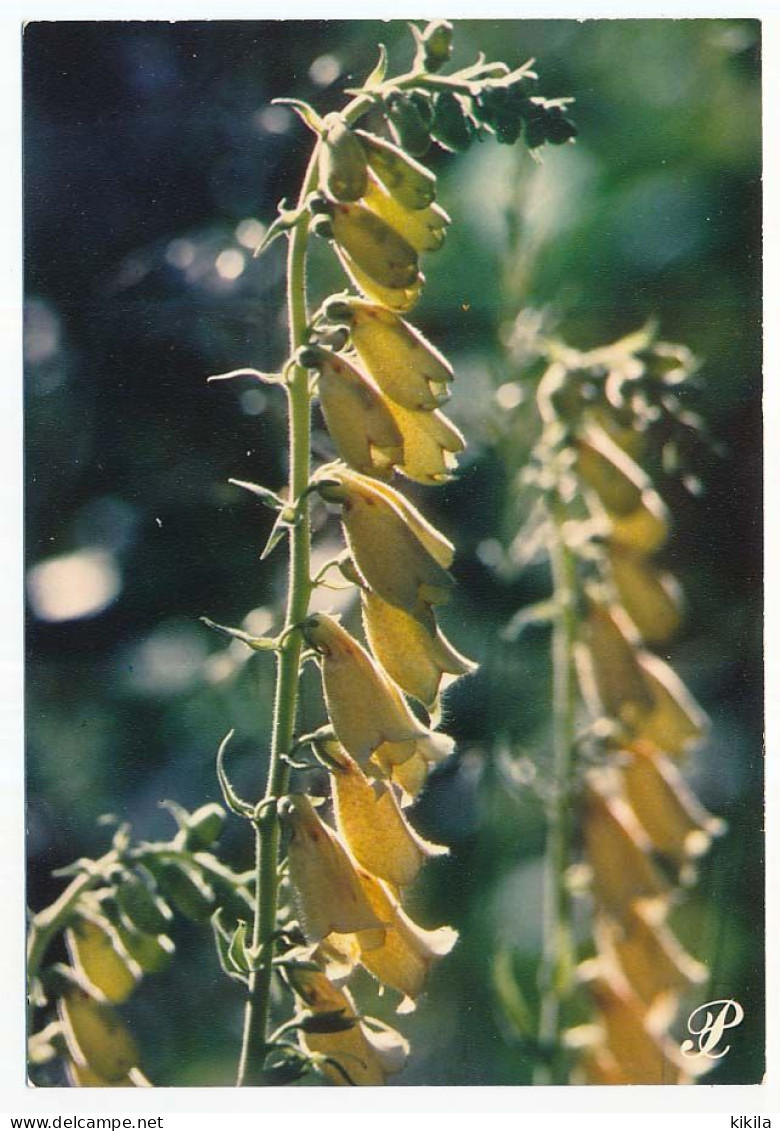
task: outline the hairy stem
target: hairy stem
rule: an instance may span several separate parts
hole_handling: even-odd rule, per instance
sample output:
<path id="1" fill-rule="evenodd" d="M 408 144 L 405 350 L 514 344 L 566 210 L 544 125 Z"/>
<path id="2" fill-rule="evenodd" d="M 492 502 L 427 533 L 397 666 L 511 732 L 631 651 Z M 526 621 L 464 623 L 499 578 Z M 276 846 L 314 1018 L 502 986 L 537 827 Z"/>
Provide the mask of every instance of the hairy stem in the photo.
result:
<path id="1" fill-rule="evenodd" d="M 572 968 L 572 946 L 569 899 L 565 883 L 570 847 L 569 815 L 575 728 L 575 691 L 573 657 L 577 623 L 574 601 L 574 563 L 562 531 L 563 516 L 559 506 L 553 513 L 553 530 L 550 551 L 555 601 L 558 611 L 554 628 L 552 652 L 553 674 L 553 784 L 547 804 L 547 837 L 544 882 L 543 951 L 540 978 L 541 1001 L 539 1031 L 540 1045 L 550 1054 L 550 1060 L 537 1071 L 535 1083 L 565 1084 L 565 1065 L 560 1046 L 561 1003 L 568 991 Z"/>

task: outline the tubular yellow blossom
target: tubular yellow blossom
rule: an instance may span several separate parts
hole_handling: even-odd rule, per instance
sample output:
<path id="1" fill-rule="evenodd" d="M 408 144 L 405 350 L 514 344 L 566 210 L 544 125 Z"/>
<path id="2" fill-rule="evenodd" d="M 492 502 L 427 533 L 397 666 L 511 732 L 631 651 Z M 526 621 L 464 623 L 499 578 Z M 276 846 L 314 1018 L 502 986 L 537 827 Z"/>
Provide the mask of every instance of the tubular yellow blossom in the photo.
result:
<path id="1" fill-rule="evenodd" d="M 412 714 L 399 691 L 385 678 L 366 650 L 331 618 L 318 613 L 306 622 L 304 630 L 307 641 L 320 654 L 324 692 L 329 715 L 336 735 L 347 752 L 364 765 L 369 758 L 387 774 L 391 768 L 421 753 L 430 762 L 450 753 L 453 743 L 448 737 L 430 732 Z"/>
<path id="2" fill-rule="evenodd" d="M 289 819 L 291 831 L 288 853 L 290 876 L 297 893 L 305 932 L 310 941 L 316 942 L 333 932 L 347 933 L 365 930 L 366 945 L 378 945 L 384 934 L 384 923 L 378 919 L 364 893 L 353 864 L 337 837 L 318 816 L 306 795 L 295 795 L 289 798 L 290 808 Z"/>
<path id="3" fill-rule="evenodd" d="M 138 1063 L 139 1055 L 135 1042 L 126 1028 L 109 1005 L 97 1001 L 77 986 L 72 986 L 59 998 L 58 1007 L 70 1055 L 77 1066 L 89 1068 L 110 1085 L 123 1080 Z"/>
<path id="4" fill-rule="evenodd" d="M 335 241 L 342 247 L 361 271 L 381 287 L 399 290 L 413 287 L 417 279 L 419 266 L 417 252 L 399 233 L 380 217 L 360 203 L 336 203 L 331 205 L 329 212 Z"/>
<path id="5" fill-rule="evenodd" d="M 434 930 L 426 930 L 412 923 L 386 884 L 362 869 L 358 869 L 360 880 L 364 891 L 377 916 L 389 923 L 384 942 L 380 947 L 365 948 L 362 934 L 358 933 L 357 938 L 361 948 L 361 964 L 382 983 L 397 990 L 413 1002 L 422 990 L 430 968 L 436 959 L 449 953 L 457 940 L 457 932 L 448 926 Z"/>
<path id="6" fill-rule="evenodd" d="M 597 919 L 594 932 L 599 953 L 617 963 L 634 991 L 645 1006 L 650 1007 L 661 996 L 685 991 L 707 981 L 707 968 L 688 954 L 662 919 L 650 911 L 652 905 L 638 903 L 620 925 L 603 917 Z"/>
<path id="7" fill-rule="evenodd" d="M 373 175 L 369 175 L 367 188 L 364 199 L 367 206 L 396 231 L 419 253 L 434 251 L 441 247 L 445 239 L 447 226 L 450 222 L 450 218 L 440 206 L 433 204 L 423 209 L 410 209 L 404 206 L 385 189 Z"/>
<path id="8" fill-rule="evenodd" d="M 419 514 L 399 493 L 388 486 L 343 468 L 330 467 L 321 472 L 320 494 L 328 501 L 341 503 L 342 519 L 354 563 L 364 583 L 391 604 L 404 609 L 427 625 L 432 621 L 431 606 L 445 603 L 449 598 L 453 580 L 447 570 L 453 561 L 454 547 Z"/>
<path id="9" fill-rule="evenodd" d="M 106 1000 L 115 1003 L 121 1003 L 129 997 L 139 980 L 140 972 L 136 963 L 125 953 L 113 928 L 104 919 L 80 914 L 66 932 L 66 942 L 73 965 Z"/>
<path id="10" fill-rule="evenodd" d="M 360 768 L 337 743 L 327 743 L 326 755 L 333 782 L 333 793 L 336 822 L 339 833 L 357 863 L 375 876 L 397 887 L 405 887 L 413 882 L 421 866 L 428 857 L 447 854 L 448 848 L 427 842 L 412 829 L 401 812 L 391 789 L 381 783 L 373 787 Z"/>
<path id="11" fill-rule="evenodd" d="M 345 272 L 366 298 L 385 307 L 390 311 L 405 313 L 412 309 L 420 297 L 425 281 L 424 277 L 419 271 L 412 284 L 399 287 L 390 287 L 382 285 L 366 272 L 344 248 L 336 244 L 335 249 L 340 262 Z"/>
<path id="12" fill-rule="evenodd" d="M 336 1085 L 349 1085 L 376 1086 L 386 1084 L 386 1076 L 399 1072 L 404 1067 L 409 1051 L 408 1042 L 398 1033 L 388 1027 L 377 1033 L 358 1018 L 352 998 L 348 991 L 334 987 L 323 972 L 301 969 L 291 969 L 289 976 L 293 989 L 306 1006 L 315 1014 L 342 1013 L 345 1018 L 355 1019 L 356 1025 L 337 1033 L 304 1033 L 304 1043 L 311 1052 L 320 1053 L 334 1059 L 344 1070 L 346 1077 L 332 1065 L 323 1064 L 322 1071 L 328 1081 Z"/>
<path id="13" fill-rule="evenodd" d="M 669 511 L 662 499 L 653 488 L 648 488 L 642 492 L 639 506 L 631 513 L 621 516 L 608 514 L 612 539 L 641 554 L 649 555 L 660 549 L 666 540 L 669 532 Z"/>
<path id="14" fill-rule="evenodd" d="M 365 150 L 368 163 L 389 193 L 405 207 L 411 209 L 424 209 L 431 205 L 435 198 L 436 179 L 433 173 L 402 150 L 390 142 L 361 130 L 355 130 Z"/>
<path id="15" fill-rule="evenodd" d="M 666 755 L 652 749 L 645 753 L 628 754 L 621 770 L 626 796 L 640 823 L 648 833 L 656 849 L 681 865 L 688 859 L 702 855 L 708 850 L 712 837 L 725 832 L 725 822 L 707 812 L 689 788 L 676 766 Z"/>
<path id="16" fill-rule="evenodd" d="M 403 610 L 391 605 L 371 590 L 361 589 L 364 628 L 373 655 L 391 679 L 407 693 L 420 701 L 430 709 L 435 708 L 441 691 L 446 684 L 459 677 L 473 672 L 477 665 L 456 651 L 436 625 L 433 636 L 428 628 Z"/>
<path id="17" fill-rule="evenodd" d="M 709 728 L 709 721 L 705 713 L 670 666 L 656 656 L 645 653 L 640 656 L 640 662 L 648 688 L 652 697 L 652 710 L 641 718 L 632 729 L 632 742 L 646 743 L 677 759 L 689 752 L 703 741 Z"/>
<path id="18" fill-rule="evenodd" d="M 403 458 L 398 461 L 397 468 L 406 477 L 425 484 L 434 485 L 448 481 L 457 463 L 457 454 L 465 449 L 465 441 L 461 433 L 448 418 L 438 411 L 411 411 L 387 399 L 386 404 L 403 438 Z"/>
<path id="19" fill-rule="evenodd" d="M 322 410 L 329 432 L 340 455 L 352 468 L 370 475 L 388 476 L 403 459 L 404 440 L 385 399 L 366 377 L 344 358 L 324 349 L 311 350 L 319 372 L 318 388 Z"/>
<path id="20" fill-rule="evenodd" d="M 338 115 L 332 114 L 325 119 L 326 131 L 322 139 L 319 155 L 319 170 L 320 182 L 334 200 L 345 202 L 355 201 L 365 194 L 368 184 L 368 172 L 365 152 L 360 142 L 352 131 Z"/>
<path id="21" fill-rule="evenodd" d="M 592 424 L 577 442 L 577 470 L 582 480 L 595 492 L 604 508 L 610 515 L 623 516 L 633 514 L 640 505 L 643 492 L 651 487 L 648 476 L 618 445 L 614 443 L 603 429 Z"/>
<path id="22" fill-rule="evenodd" d="M 618 543 L 613 543 L 608 550 L 612 577 L 621 603 L 643 640 L 649 644 L 663 644 L 674 636 L 680 626 L 682 595 L 679 585 L 670 573 L 661 570 L 652 563 Z"/>
<path id="23" fill-rule="evenodd" d="M 578 659 L 583 693 L 594 715 L 603 714 L 626 725 L 631 725 L 651 711 L 653 700 L 639 658 L 638 638 L 631 639 L 631 627 L 620 609 L 591 602 L 585 619 L 582 624 Z"/>
<path id="24" fill-rule="evenodd" d="M 593 892 L 598 904 L 620 919 L 629 914 L 636 900 L 667 896 L 670 887 L 651 860 L 652 844 L 631 810 L 620 798 L 604 796 L 599 789 L 591 786 L 585 791 L 584 800 L 583 833 L 586 858 L 591 870 Z"/>
<path id="25" fill-rule="evenodd" d="M 388 309 L 350 296 L 340 297 L 326 304 L 325 313 L 330 319 L 349 323 L 352 342 L 365 367 L 386 396 L 406 409 L 432 411 L 449 398 L 449 384 L 453 379 L 453 371 L 448 362 L 420 332 Z"/>

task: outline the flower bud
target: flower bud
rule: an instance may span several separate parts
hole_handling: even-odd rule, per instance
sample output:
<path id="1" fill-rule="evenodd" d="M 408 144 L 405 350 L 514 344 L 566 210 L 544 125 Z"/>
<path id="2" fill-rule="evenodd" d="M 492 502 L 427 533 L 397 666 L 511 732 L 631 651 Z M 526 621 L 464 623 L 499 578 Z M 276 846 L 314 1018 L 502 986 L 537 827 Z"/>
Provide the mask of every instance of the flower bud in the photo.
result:
<path id="1" fill-rule="evenodd" d="M 373 655 L 392 680 L 408 694 L 419 700 L 428 708 L 434 708 L 443 686 L 460 676 L 473 672 L 477 665 L 457 652 L 435 625 L 433 634 L 417 620 L 403 610 L 389 604 L 374 592 L 365 589 L 361 591 L 364 629 Z"/>
<path id="2" fill-rule="evenodd" d="M 88 1067 L 109 1084 L 113 1084 L 123 1079 L 138 1062 L 139 1054 L 133 1038 L 110 1006 L 97 1001 L 75 984 L 60 997 L 58 1007 L 70 1053 L 76 1065 Z"/>
<path id="3" fill-rule="evenodd" d="M 329 469 L 323 475 L 319 493 L 328 501 L 337 502 L 342 505 L 342 519 L 353 560 L 363 582 L 390 603 L 405 610 L 428 626 L 432 623 L 431 606 L 446 603 L 454 582 L 447 570 L 453 559 L 455 547 L 437 531 L 397 492 L 386 485 L 341 468 Z"/>
<path id="4" fill-rule="evenodd" d="M 309 941 L 316 942 L 333 932 L 346 933 L 366 931 L 369 944 L 377 945 L 384 938 L 384 924 L 376 915 L 362 888 L 352 861 L 334 833 L 321 821 L 306 795 L 294 795 L 289 798 L 288 816 L 291 832 L 288 853 L 290 877 L 296 890 L 305 932 Z"/>
<path id="5" fill-rule="evenodd" d="M 325 310 L 326 316 L 349 320 L 352 343 L 365 367 L 384 394 L 391 400 L 409 410 L 433 411 L 450 397 L 448 386 L 453 378 L 453 371 L 448 362 L 421 333 L 398 316 L 384 308 L 350 297 L 327 303 Z"/>
<path id="6" fill-rule="evenodd" d="M 362 272 L 380 286 L 396 290 L 413 287 L 417 280 L 418 272 L 418 256 L 413 247 L 393 228 L 384 220 L 360 203 L 344 204 L 337 203 L 331 207 L 331 221 L 333 237 Z"/>
<path id="7" fill-rule="evenodd" d="M 320 182 L 332 198 L 341 202 L 354 202 L 365 194 L 367 183 L 367 163 L 364 149 L 354 133 L 338 115 L 330 115 L 325 120 L 328 128 L 322 139 L 319 157 L 319 170 Z"/>
<path id="8" fill-rule="evenodd" d="M 406 95 L 397 94 L 392 97 L 387 110 L 388 123 L 395 142 L 404 151 L 414 157 L 423 157 L 432 144 L 428 127 L 430 123 L 423 116 L 416 102 Z"/>
<path id="9" fill-rule="evenodd" d="M 191 814 L 186 824 L 186 847 L 194 851 L 209 847 L 219 838 L 225 825 L 226 817 L 225 810 L 218 803 L 209 803 L 200 807 Z"/>
<path id="10" fill-rule="evenodd" d="M 321 406 L 328 430 L 341 457 L 353 468 L 370 475 L 388 476 L 402 460 L 404 447 L 403 438 L 386 401 L 366 377 L 345 359 L 327 350 L 310 346 L 312 367 L 319 369 L 318 388 Z"/>
<path id="11" fill-rule="evenodd" d="M 599 953 L 619 966 L 632 989 L 646 1007 L 651 1007 L 660 997 L 686 992 L 692 987 L 707 981 L 707 968 L 689 955 L 662 920 L 654 921 L 647 905 L 637 904 L 619 925 L 603 916 L 597 919 L 594 933 Z"/>
<path id="12" fill-rule="evenodd" d="M 443 757 L 452 750 L 452 741 L 445 736 L 432 734 L 413 715 L 400 693 L 382 674 L 365 649 L 331 618 L 319 613 L 305 623 L 304 632 L 307 642 L 320 653 L 324 693 L 329 716 L 338 739 L 348 753 L 364 764 L 369 758 L 386 773 L 392 773 L 391 768 L 410 759 L 418 753 L 429 760 L 434 757 L 433 751 L 440 751 Z"/>
<path id="13" fill-rule="evenodd" d="M 116 896 L 120 909 L 131 924 L 139 930 L 154 934 L 164 933 L 172 921 L 173 916 L 168 905 L 153 892 L 143 878 L 138 873 L 128 873 L 122 875 L 117 887 Z"/>
<path id="14" fill-rule="evenodd" d="M 591 870 L 593 894 L 599 905 L 619 919 L 629 914 L 636 900 L 666 896 L 669 887 L 651 859 L 652 844 L 629 807 L 617 797 L 606 798 L 597 788 L 588 787 L 584 796 L 583 835 L 586 860 Z"/>
<path id="15" fill-rule="evenodd" d="M 650 487 L 650 480 L 644 472 L 600 427 L 592 425 L 585 436 L 577 441 L 577 464 L 579 475 L 596 494 L 609 515 L 624 516 L 635 512 L 641 503 L 643 491 Z"/>
<path id="16" fill-rule="evenodd" d="M 650 645 L 666 643 L 677 631 L 680 625 L 682 596 L 680 588 L 673 576 L 618 543 L 612 543 L 609 549 L 609 561 L 613 580 L 622 605 L 644 641 Z"/>
<path id="17" fill-rule="evenodd" d="M 168 968 L 175 952 L 175 945 L 169 937 L 164 935 L 158 936 L 141 932 L 120 922 L 116 928 L 123 947 L 144 973 L 158 973 Z"/>
<path id="18" fill-rule="evenodd" d="M 430 129 L 431 136 L 445 149 L 455 152 L 463 152 L 469 148 L 474 134 L 474 126 L 461 96 L 448 91 L 443 91 L 434 98 L 434 114 Z"/>
<path id="19" fill-rule="evenodd" d="M 365 150 L 369 165 L 391 195 L 407 208 L 416 209 L 427 208 L 435 200 L 435 187 L 436 179 L 433 173 L 392 143 L 361 130 L 356 130 Z"/>
<path id="20" fill-rule="evenodd" d="M 447 853 L 447 847 L 430 844 L 416 834 L 402 814 L 391 789 L 383 785 L 372 786 L 358 765 L 336 743 L 328 745 L 328 761 L 333 783 L 334 807 L 338 831 L 357 863 L 373 875 L 397 887 L 406 887 L 412 883 L 426 858 Z"/>
<path id="21" fill-rule="evenodd" d="M 380 183 L 376 178 L 370 177 L 364 199 L 366 206 L 395 230 L 413 248 L 419 253 L 438 250 L 444 242 L 450 217 L 439 205 L 433 204 L 424 209 L 411 210 L 399 203 Z"/>
<path id="22" fill-rule="evenodd" d="M 66 941 L 71 959 L 75 968 L 107 1001 L 118 1003 L 125 1001 L 133 991 L 139 979 L 138 967 L 123 951 L 118 936 L 105 919 L 79 914 L 66 932 Z"/>
<path id="23" fill-rule="evenodd" d="M 184 917 L 194 922 L 208 922 L 215 907 L 214 893 L 197 869 L 183 860 L 169 860 L 153 857 L 145 862 L 165 894 Z"/>
<path id="24" fill-rule="evenodd" d="M 424 61 L 426 69 L 430 72 L 438 71 L 452 56 L 452 48 L 453 26 L 451 22 L 445 19 L 437 19 L 429 23 L 422 34 L 421 41 L 424 52 Z"/>
<path id="25" fill-rule="evenodd" d="M 665 754 L 652 750 L 644 754 L 631 754 L 620 770 L 627 798 L 640 823 L 646 831 L 657 850 L 681 865 L 688 859 L 702 855 L 708 850 L 713 836 L 720 835 L 725 829 L 725 823 L 707 812 L 689 788 L 676 767 Z"/>

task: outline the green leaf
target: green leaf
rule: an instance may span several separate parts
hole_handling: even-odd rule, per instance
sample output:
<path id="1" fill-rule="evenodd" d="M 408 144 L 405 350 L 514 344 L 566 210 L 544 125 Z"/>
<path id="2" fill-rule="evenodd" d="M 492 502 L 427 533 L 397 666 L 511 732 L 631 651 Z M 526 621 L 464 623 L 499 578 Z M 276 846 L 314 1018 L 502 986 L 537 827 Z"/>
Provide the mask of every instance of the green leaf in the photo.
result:
<path id="1" fill-rule="evenodd" d="M 249 367 L 242 367 L 223 373 L 212 375 L 207 378 L 207 383 L 222 381 L 232 379 L 238 377 L 251 377 L 267 384 L 284 384 L 284 377 L 280 374 L 268 373 Z"/>
<path id="2" fill-rule="evenodd" d="M 260 555 L 260 560 L 263 561 L 267 559 L 281 540 L 292 528 L 293 524 L 289 519 L 289 509 L 287 508 L 278 514 L 265 545 Z"/>
<path id="3" fill-rule="evenodd" d="M 287 506 L 286 502 L 277 494 L 271 490 L 261 485 L 246 481 L 230 478 L 228 482 L 249 492 L 261 500 L 265 506 L 272 510 L 281 511 Z"/>
<path id="4" fill-rule="evenodd" d="M 241 641 L 254 651 L 273 651 L 278 650 L 279 644 L 278 639 L 269 637 L 256 637 L 240 629 L 221 625 L 203 616 L 199 618 L 206 626 L 224 636 Z"/>
<path id="5" fill-rule="evenodd" d="M 225 737 L 219 747 L 216 760 L 216 768 L 218 780 L 226 803 L 233 812 L 240 816 L 250 819 L 254 817 L 254 807 L 238 796 L 229 779 L 224 767 L 224 756 L 227 746 L 234 734 L 232 729 Z"/>
<path id="6" fill-rule="evenodd" d="M 220 966 L 224 973 L 233 980 L 248 984 L 248 975 L 241 973 L 234 968 L 230 955 L 230 937 L 221 925 L 220 916 L 220 908 L 211 917 L 211 922 L 217 954 Z"/>
<path id="7" fill-rule="evenodd" d="M 388 60 L 387 52 L 385 47 L 381 42 L 378 46 L 379 52 L 379 57 L 375 66 L 366 79 L 363 86 L 364 91 L 371 91 L 380 87 L 385 78 L 387 72 Z"/>
<path id="8" fill-rule="evenodd" d="M 284 200 L 278 206 L 278 214 L 267 230 L 262 240 L 253 253 L 255 258 L 259 257 L 278 237 L 288 232 L 302 222 L 308 223 L 308 211 L 306 207 L 298 208 L 289 210 L 284 207 Z"/>
<path id="9" fill-rule="evenodd" d="M 505 949 L 496 954 L 493 961 L 492 974 L 493 986 L 506 1016 L 518 1034 L 522 1036 L 534 1036 L 534 1024 L 531 1010 L 523 995 L 514 972 L 511 953 Z"/>
<path id="10" fill-rule="evenodd" d="M 318 113 L 307 103 L 302 100 L 287 98 L 277 98 L 272 100 L 272 104 L 290 106 L 306 125 L 315 133 L 320 136 L 326 131 L 326 127 L 325 123 Z"/>
<path id="11" fill-rule="evenodd" d="M 251 971 L 252 965 L 247 954 L 246 939 L 247 923 L 243 920 L 239 920 L 231 939 L 228 949 L 227 959 L 238 973 L 247 974 Z"/>

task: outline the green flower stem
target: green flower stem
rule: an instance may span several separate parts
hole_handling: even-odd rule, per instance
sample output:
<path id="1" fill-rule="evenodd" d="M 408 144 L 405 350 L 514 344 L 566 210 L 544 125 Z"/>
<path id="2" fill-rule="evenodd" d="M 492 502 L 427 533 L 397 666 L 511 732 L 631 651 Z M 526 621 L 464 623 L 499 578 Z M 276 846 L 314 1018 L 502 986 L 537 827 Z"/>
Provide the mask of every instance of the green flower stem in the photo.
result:
<path id="1" fill-rule="evenodd" d="M 570 902 L 566 886 L 566 871 L 569 864 L 570 840 L 569 816 L 575 733 L 575 679 L 573 653 L 577 632 L 574 561 L 563 534 L 564 509 L 558 504 L 553 507 L 552 540 L 550 550 L 555 604 L 559 608 L 553 634 L 553 784 L 547 806 L 547 839 L 544 880 L 543 951 L 540 978 L 541 999 L 539 1029 L 539 1044 L 551 1054 L 549 1063 L 539 1067 L 535 1075 L 535 1083 L 566 1084 L 565 1064 L 560 1041 L 561 1003 L 569 993 L 573 967 L 573 948 L 570 915 Z"/>

